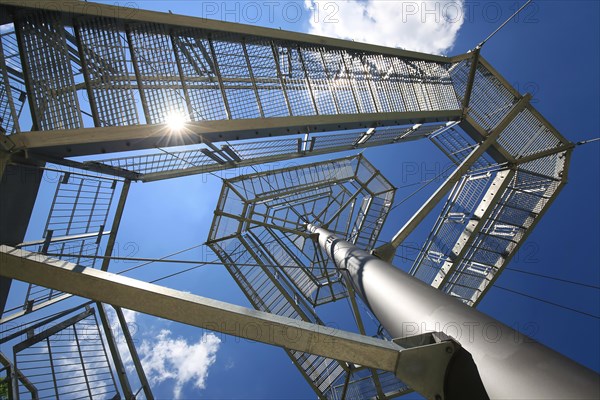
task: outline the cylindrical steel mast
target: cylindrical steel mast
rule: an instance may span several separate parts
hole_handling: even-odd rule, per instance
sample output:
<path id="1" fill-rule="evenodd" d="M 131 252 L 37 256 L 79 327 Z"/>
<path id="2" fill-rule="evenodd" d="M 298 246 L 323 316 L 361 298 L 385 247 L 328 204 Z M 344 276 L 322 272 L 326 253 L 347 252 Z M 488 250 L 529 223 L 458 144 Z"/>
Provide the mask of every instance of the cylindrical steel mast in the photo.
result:
<path id="1" fill-rule="evenodd" d="M 309 225 L 308 230 L 317 234 L 319 244 L 340 269 L 348 273 L 355 290 L 391 335 L 398 338 L 430 332 L 440 331 L 454 338 L 473 358 L 484 386 L 491 399 L 600 399 L 600 376 L 594 372 L 477 310 L 411 276 L 399 269 L 344 240 L 340 239 L 325 229 Z"/>

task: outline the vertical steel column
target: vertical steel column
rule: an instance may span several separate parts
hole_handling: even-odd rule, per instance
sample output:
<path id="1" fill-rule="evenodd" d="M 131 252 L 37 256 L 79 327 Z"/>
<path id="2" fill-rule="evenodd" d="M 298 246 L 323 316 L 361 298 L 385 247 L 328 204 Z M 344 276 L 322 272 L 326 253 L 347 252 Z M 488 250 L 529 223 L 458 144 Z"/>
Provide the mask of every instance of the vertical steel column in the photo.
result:
<path id="1" fill-rule="evenodd" d="M 217 78 L 227 116 L 227 119 L 232 120 L 232 114 L 230 106 L 228 100 L 222 76 L 220 71 L 219 62 L 216 53 L 214 45 L 214 41 L 211 34 L 209 35 L 207 40 L 208 40 L 214 71 L 213 71 Z"/>
<path id="2" fill-rule="evenodd" d="M 91 83 L 88 65 L 88 61 L 86 56 L 85 49 L 81 36 L 81 28 L 78 24 L 73 27 L 74 30 L 77 46 L 84 79 L 86 90 L 88 97 L 93 121 L 95 127 L 100 127 L 102 124 L 99 115 L 96 101 Z"/>
<path id="3" fill-rule="evenodd" d="M 139 379 L 143 389 L 146 400 L 155 400 L 150 386 L 146 376 L 134 343 L 126 320 L 124 316 L 121 308 L 117 306 L 113 306 L 120 324 L 125 341 L 128 348 L 137 373 Z"/>
<path id="4" fill-rule="evenodd" d="M 174 59 L 175 59 L 178 72 L 181 82 L 183 92 L 190 120 L 195 121 L 194 115 L 195 115 L 194 111 L 189 95 L 188 90 L 188 86 L 186 81 L 184 72 L 180 57 L 178 51 L 179 43 L 174 33 L 171 31 L 169 35 L 174 54 Z"/>
<path id="5" fill-rule="evenodd" d="M 265 118 L 264 112 L 256 83 L 256 79 L 253 70 L 248 52 L 245 38 L 243 38 L 241 43 L 248 70 L 250 79 L 252 83 L 253 89 L 255 93 L 257 104 L 260 114 L 261 118 Z"/>
<path id="6" fill-rule="evenodd" d="M 271 41 L 271 48 L 276 69 L 277 76 L 281 86 L 285 102 L 290 116 L 294 116 L 291 106 L 288 95 L 287 90 L 282 72 L 281 72 L 279 55 L 275 44 Z"/>
<path id="7" fill-rule="evenodd" d="M 309 231 L 318 235 L 319 244 L 340 269 L 348 274 L 354 289 L 390 334 L 398 338 L 439 331 L 450 334 L 472 357 L 489 398 L 514 399 L 600 399 L 600 376 L 591 370 L 542 345 L 494 319 L 428 285 L 386 262 L 335 236 L 325 229 L 308 224 Z"/>
<path id="8" fill-rule="evenodd" d="M 16 133 L 20 133 L 20 128 L 18 118 L 18 114 L 14 105 L 11 88 L 5 61 L 3 45 L 2 44 L 2 40 L 0 40 L 0 67 L 2 68 L 2 72 L 4 88 L 5 95 L 10 109 L 10 113 L 13 120 L 14 129 Z M 7 131 L 5 134 L 9 135 L 13 133 Z M 0 177 L 1 179 L 1 172 Z"/>
<path id="9" fill-rule="evenodd" d="M 40 130 L 41 121 L 41 117 L 35 101 L 35 94 L 33 84 L 31 81 L 31 72 L 26 55 L 23 49 L 25 49 L 25 42 L 24 33 L 21 24 L 21 19 L 24 17 L 16 16 L 13 18 L 15 32 L 23 74 L 23 79 L 25 84 L 28 102 L 32 120 L 32 126 L 31 131 L 36 131 Z"/>
<path id="10" fill-rule="evenodd" d="M 125 32 L 129 50 L 130 52 L 130 56 L 135 76 L 141 103 L 142 103 L 142 107 L 146 124 L 152 124 L 151 116 L 146 97 L 143 87 L 143 82 L 141 72 L 139 68 L 137 56 L 136 51 L 133 40 L 133 36 L 130 28 L 126 28 Z"/>
<path id="11" fill-rule="evenodd" d="M 132 391 L 130 383 L 119 351 L 117 342 L 113 334 L 112 329 L 103 304 L 97 301 L 96 305 L 106 339 L 117 374 L 118 379 L 125 399 L 136 399 Z"/>

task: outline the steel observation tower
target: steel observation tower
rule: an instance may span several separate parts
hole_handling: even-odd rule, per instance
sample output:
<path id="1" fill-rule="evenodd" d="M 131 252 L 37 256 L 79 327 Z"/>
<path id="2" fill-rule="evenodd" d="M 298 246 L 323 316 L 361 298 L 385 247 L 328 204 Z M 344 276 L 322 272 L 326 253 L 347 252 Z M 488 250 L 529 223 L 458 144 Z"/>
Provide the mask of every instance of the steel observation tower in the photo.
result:
<path id="1" fill-rule="evenodd" d="M 478 305 L 565 185 L 573 146 L 530 103 L 531 95 L 518 93 L 480 54 L 478 50 L 451 58 L 284 31 L 71 0 L 59 2 L 0 0 L 0 223 L 1 398 L 20 399 L 62 398 L 153 399 L 152 391 L 125 320 L 123 308 L 227 334 L 231 326 L 254 327 L 236 330 L 240 336 L 282 348 L 320 399 L 390 399 L 415 391 L 430 400 L 501 399 L 600 399 L 599 375 L 477 310 Z M 254 172 L 224 179 L 206 245 L 244 293 L 253 309 L 190 294 L 136 278 L 111 266 L 117 236 L 131 185 L 150 185 L 156 181 L 241 168 L 250 167 Z M 395 199 L 396 188 L 361 152 L 372 146 L 396 146 L 414 140 L 431 141 L 454 165 L 437 189 L 407 221 L 386 221 L 398 230 L 392 238 L 379 237 Z M 327 327 L 319 315 L 320 306 L 346 300 L 357 324 L 354 332 Z M 425 225 L 429 231 L 408 274 L 393 265 L 394 255 L 412 233 Z M 24 240 L 35 202 L 47 202 L 47 220 L 37 240 Z M 114 312 L 127 343 L 127 355 L 117 345 L 107 314 Z M 460 337 L 432 328 L 452 324 L 468 328 L 472 335 Z M 300 161 L 292 167 L 260 170 L 256 166 L 293 159 Z M 365 307 L 381 324 L 373 337 L 366 327 Z M 484 340 L 489 325 L 501 332 L 498 341 Z M 51 196 L 42 196 L 48 173 L 53 173 Z M 74 308 L 61 306 L 66 298 L 82 300 Z M 124 357 L 133 359 L 134 373 L 126 372 Z M 83 340 L 90 330 L 105 340 Z M 425 223 L 435 213 L 433 227 Z"/>

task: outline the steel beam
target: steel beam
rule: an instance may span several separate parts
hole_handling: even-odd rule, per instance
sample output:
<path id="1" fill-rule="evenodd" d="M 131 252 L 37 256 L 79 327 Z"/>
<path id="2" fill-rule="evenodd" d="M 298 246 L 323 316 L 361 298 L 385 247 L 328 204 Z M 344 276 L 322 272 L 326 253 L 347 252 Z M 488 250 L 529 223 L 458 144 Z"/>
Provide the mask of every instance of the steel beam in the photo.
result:
<path id="1" fill-rule="evenodd" d="M 527 94 L 518 101 L 500 122 L 492 132 L 485 136 L 485 140 L 472 150 L 471 152 L 456 169 L 398 232 L 390 241 L 374 250 L 374 254 L 389 262 L 393 259 L 396 250 L 403 242 L 445 196 L 450 190 L 468 171 L 483 154 L 491 147 L 496 144 L 498 138 L 502 132 L 510 123 L 529 103 L 530 95 Z"/>
<path id="2" fill-rule="evenodd" d="M 12 119 L 15 132 L 20 132 L 20 127 L 19 123 L 18 118 L 19 113 L 17 113 L 14 103 L 11 86 L 9 79 L 2 41 L 0 39 L 0 70 L 2 74 L 2 82 L 4 86 L 3 92 L 4 91 L 3 95 L 7 100 L 8 105 L 10 110 L 10 115 Z M 0 132 L 0 135 L 10 135 L 14 132 Z M 0 179 L 1 177 L 1 171 L 0 173 Z"/>
<path id="3" fill-rule="evenodd" d="M 117 316 L 125 340 L 133 362 L 145 396 L 146 400 L 154 400 L 154 396 L 146 376 L 130 332 L 128 326 L 128 324 L 120 307 L 113 306 Z"/>
<path id="4" fill-rule="evenodd" d="M 511 182 L 515 174 L 515 170 L 500 170 L 497 174 L 481 201 L 475 209 L 472 217 L 468 222 L 451 251 L 451 256 L 446 260 L 434 279 L 432 283 L 433 287 L 438 288 L 443 287 L 461 263 L 466 254 L 470 250 L 474 240 L 485 224 L 488 223 L 488 219 L 497 204 L 504 195 L 506 189 Z"/>
<path id="5" fill-rule="evenodd" d="M 128 376 L 119 351 L 117 343 L 113 334 L 112 328 L 103 304 L 98 302 L 96 305 L 106 339 L 114 365 L 120 385 L 126 400 L 134 400 L 135 397 L 132 391 Z M 84 363 L 83 358 L 81 360 L 82 364 Z"/>
<path id="6" fill-rule="evenodd" d="M 51 3 L 33 0 L 0 0 L 0 5 L 23 8 L 41 9 L 53 12 L 61 12 L 70 17 L 86 16 L 95 17 L 105 17 L 126 16 L 127 21 L 135 22 L 163 24 L 173 28 L 194 28 L 231 34 L 238 34 L 242 36 L 256 36 L 280 40 L 304 43 L 318 47 L 325 46 L 374 53 L 378 53 L 396 57 L 403 57 L 412 59 L 445 63 L 451 63 L 451 58 L 443 56 L 434 55 L 399 49 L 313 35 L 247 25 L 224 22 L 205 18 L 200 18 L 174 14 L 157 12 L 138 9 L 133 10 L 127 7 L 122 7 L 93 3 L 87 3 L 76 0 L 64 0 L 58 3 Z"/>
<path id="7" fill-rule="evenodd" d="M 9 359 L 4 356 L 4 354 L 0 353 L 0 363 L 7 371 L 7 376 L 14 375 L 12 380 L 13 384 L 19 380 L 23 385 L 29 392 L 31 396 L 32 400 L 38 400 L 39 398 L 37 389 L 29 380 L 20 370 L 13 366 Z M 13 397 L 17 397 L 12 392 Z M 17 387 L 13 389 L 18 390 Z M 10 399 L 10 395 L 8 398 Z"/>
<path id="8" fill-rule="evenodd" d="M 478 47 L 472 52 L 471 65 L 468 78 L 467 84 L 462 104 L 464 111 L 465 116 L 468 112 L 468 111 L 472 90 L 476 75 L 477 69 L 479 62 L 480 48 Z"/>
<path id="9" fill-rule="evenodd" d="M 429 122 L 441 122 L 460 119 L 462 110 L 447 110 L 445 111 L 429 111 L 351 114 L 262 118 L 231 120 L 197 121 L 187 122 L 184 131 L 179 135 L 169 135 L 167 124 L 141 125 L 134 125 L 119 127 L 86 128 L 30 132 L 10 135 L 16 150 L 36 149 L 40 152 L 58 157 L 72 157 L 84 155 L 203 143 L 266 137 L 341 130 L 348 129 L 360 129 L 372 126 L 388 126 L 405 125 Z"/>
<path id="10" fill-rule="evenodd" d="M 389 242 L 375 249 L 374 252 L 380 258 L 391 262 L 395 254 L 397 249 L 404 241 L 446 195 L 450 190 L 467 172 L 481 156 L 495 141 L 499 133 L 498 131 L 495 135 L 491 135 L 481 144 L 475 147 L 468 156 L 430 197 L 410 219 L 404 225 Z"/>
<path id="11" fill-rule="evenodd" d="M 225 333 L 260 342 L 333 359 L 352 363 L 367 367 L 393 372 L 402 380 L 413 387 L 438 387 L 451 354 L 459 349 L 454 341 L 448 341 L 411 348 L 405 348 L 391 342 L 303 321 L 288 318 L 202 297 L 98 270 L 83 267 L 70 263 L 6 246 L 0 246 L 0 275 L 103 302 L 190 325 Z M 438 399 L 428 392 L 427 398 Z"/>
<path id="12" fill-rule="evenodd" d="M 104 256 L 106 257 L 103 261 L 101 266 L 101 270 L 105 271 L 109 268 L 110 258 L 112 255 L 124 209 L 127 198 L 131 184 L 131 181 L 127 180 L 123 182 L 123 184 L 115 212 L 111 229 L 106 247 Z"/>
<path id="13" fill-rule="evenodd" d="M 472 357 L 475 369 L 466 381 L 457 376 L 447 382 L 446 390 L 458 390 L 460 399 L 528 399 L 600 399 L 600 376 L 591 370 L 542 345 L 494 319 L 428 285 L 386 262 L 335 236 L 325 229 L 309 225 L 308 230 L 318 235 L 319 244 L 340 269 L 350 276 L 354 288 L 381 323 L 393 337 L 403 338 L 409 335 L 422 334 L 441 329 L 453 333 L 454 337 Z M 482 388 L 472 387 L 476 373 L 480 376 Z M 472 389 L 476 391 L 465 394 L 459 391 Z M 460 368 L 466 372 L 468 368 Z"/>
<path id="14" fill-rule="evenodd" d="M 88 58 L 86 54 L 86 50 L 83 43 L 81 39 L 81 27 L 76 24 L 73 27 L 75 35 L 75 41 L 78 51 L 80 63 L 82 69 L 82 73 L 84 78 L 85 86 L 88 97 L 89 102 L 94 126 L 98 127 L 103 126 L 99 116 L 96 100 L 92 86 L 90 76 L 88 64 Z"/>

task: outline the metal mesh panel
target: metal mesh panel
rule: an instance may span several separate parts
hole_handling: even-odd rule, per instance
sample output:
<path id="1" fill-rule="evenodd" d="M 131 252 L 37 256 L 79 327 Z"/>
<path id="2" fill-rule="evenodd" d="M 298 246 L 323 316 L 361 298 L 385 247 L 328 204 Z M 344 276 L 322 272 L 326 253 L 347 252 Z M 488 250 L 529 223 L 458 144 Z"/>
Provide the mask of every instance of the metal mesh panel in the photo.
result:
<path id="1" fill-rule="evenodd" d="M 36 105 L 34 111 L 41 121 L 40 130 L 80 128 L 87 110 L 82 110 L 77 103 L 76 88 L 87 90 L 95 123 L 101 126 L 123 126 L 139 123 L 141 109 L 147 124 L 163 124 L 170 114 L 177 114 L 194 121 L 250 118 L 347 114 L 353 113 L 395 112 L 458 109 L 458 103 L 447 69 L 449 64 L 415 60 L 308 44 L 193 28 L 179 28 L 149 23 L 132 24 L 123 20 L 64 14 L 28 13 L 20 17 L 23 56 L 28 60 L 30 84 Z M 77 70 L 81 53 L 84 83 L 69 63 L 73 62 Z M 139 94 L 141 107 L 134 102 Z"/>
<path id="2" fill-rule="evenodd" d="M 469 114 L 480 125 L 489 131 L 497 125 L 512 106 L 517 100 L 510 90 L 503 85 L 487 68 L 479 63 L 477 70 L 471 94 L 469 105 Z M 453 66 L 450 70 L 450 74 L 459 98 L 463 101 L 466 91 L 471 64 L 471 60 L 463 60 Z"/>
<path id="3" fill-rule="evenodd" d="M 555 148 L 562 144 L 561 140 L 553 134 L 554 133 L 528 109 L 523 109 L 515 118 L 502 132 L 498 141 L 508 152 L 516 158 L 518 158 L 541 152 L 545 150 Z"/>
<path id="4" fill-rule="evenodd" d="M 141 88 L 148 107 L 147 123 L 154 124 L 164 123 L 174 114 L 183 116 L 185 120 L 190 120 L 183 92 L 180 88 L 179 75 L 170 37 L 163 26 L 149 24 L 134 28 L 131 36 L 135 50 L 135 57 L 140 73 L 143 87 Z"/>
<path id="5" fill-rule="evenodd" d="M 361 136 L 363 132 L 353 132 L 341 134 L 331 135 L 315 136 L 314 139 L 315 139 L 313 147 L 314 150 L 319 150 L 338 147 L 338 146 L 342 146 L 352 148 L 356 144 L 358 140 Z"/>
<path id="6" fill-rule="evenodd" d="M 363 62 L 359 56 L 345 54 L 343 59 L 350 79 L 355 90 L 354 90 L 359 107 L 358 108 L 360 113 L 373 113 L 377 111 L 374 101 L 375 101 L 373 90 L 370 84 L 370 76 L 368 76 Z"/>
<path id="7" fill-rule="evenodd" d="M 15 345 L 15 365 L 22 373 L 37 389 L 39 398 L 58 398 L 67 400 L 84 399 L 110 399 L 119 396 L 112 371 L 94 313 L 92 309 L 33 336 L 25 341 Z M 19 395 L 25 398 L 29 395 L 29 390 L 19 383 L 18 389 Z"/>
<path id="8" fill-rule="evenodd" d="M 454 127 L 446 130 L 441 130 L 437 133 L 430 136 L 430 138 L 445 154 L 454 164 L 458 165 L 464 161 L 477 145 L 477 144 L 472 138 L 457 127 Z M 496 161 L 487 153 L 484 153 L 475 163 L 471 168 L 471 170 L 480 170 L 495 165 Z"/>
<path id="9" fill-rule="evenodd" d="M 358 112 L 358 104 L 354 88 L 345 65 L 344 56 L 344 52 L 333 50 L 326 50 L 322 49 L 321 53 L 323 60 L 324 68 L 328 73 L 329 81 L 329 85 L 335 96 L 337 104 L 341 113 L 351 114 Z"/>
<path id="10" fill-rule="evenodd" d="M 86 64 L 89 77 L 89 82 L 99 115 L 101 126 L 125 126 L 139 123 L 138 112 L 130 80 L 132 74 L 128 69 L 126 52 L 127 44 L 115 20 L 95 18 L 81 20 L 81 26 L 78 30 L 84 57 L 82 61 Z"/>
<path id="11" fill-rule="evenodd" d="M 416 127 L 412 127 L 408 128 L 404 127 L 381 127 L 377 128 L 375 134 L 368 140 L 367 144 L 372 144 L 378 142 L 389 142 L 387 141 L 399 142 L 405 140 L 413 140 L 417 138 L 425 137 L 435 133 L 439 130 L 445 128 L 446 124 L 436 124 L 432 125 L 424 125 Z"/>
<path id="12" fill-rule="evenodd" d="M 141 173 L 143 174 L 182 169 L 215 163 L 215 161 L 211 159 L 200 151 L 199 149 L 176 152 L 163 152 L 131 157 L 124 157 L 107 160 L 103 160 L 102 163 L 118 168 Z"/>
<path id="13" fill-rule="evenodd" d="M 360 370 L 352 373 L 344 396 L 342 396 L 345 384 L 344 380 L 345 376 L 340 377 L 336 383 L 327 394 L 327 398 L 333 400 L 344 400 L 342 399 L 352 400 L 373 399 L 380 398 L 372 375 L 369 370 Z M 385 398 L 393 398 L 413 391 L 396 378 L 394 374 L 390 372 L 377 370 L 378 381 L 381 386 L 381 391 L 385 394 Z"/>
<path id="14" fill-rule="evenodd" d="M 392 59 L 388 57 L 378 55 L 374 56 L 365 57 L 366 68 L 372 76 L 374 81 L 373 85 L 375 89 L 374 93 L 377 97 L 381 112 L 405 111 L 406 107 L 403 101 L 402 96 L 401 88 L 398 84 L 398 80 L 391 76 L 395 73 Z"/>
<path id="15" fill-rule="evenodd" d="M 238 144 L 231 145 L 231 148 L 239 155 L 242 160 L 245 160 L 282 154 L 292 154 L 298 151 L 298 139 L 281 139 L 279 140 L 265 141 L 250 143 L 246 143 L 242 142 Z"/>
<path id="16" fill-rule="evenodd" d="M 453 109 L 460 106 L 456 100 L 451 78 L 448 76 L 447 65 L 436 63 L 429 63 L 418 61 L 412 64 L 418 66 L 420 73 L 420 78 L 427 94 L 428 103 L 431 110 L 442 109 Z"/>
<path id="17" fill-rule="evenodd" d="M 315 103 L 310 90 L 310 83 L 306 76 L 303 63 L 298 48 L 293 48 L 286 45 L 275 45 L 275 52 L 281 79 L 284 85 L 292 112 L 294 116 L 316 115 Z"/>
<path id="18" fill-rule="evenodd" d="M 184 80 L 192 109 L 190 118 L 195 121 L 208 120 L 220 120 L 228 118 L 222 93 L 218 82 L 216 66 L 213 55 L 211 53 L 210 43 L 206 35 L 200 31 L 187 30 L 175 40 Z"/>
<path id="19" fill-rule="evenodd" d="M 318 114 L 334 114 L 338 113 L 338 109 L 336 105 L 336 100 L 333 95 L 327 72 L 325 67 L 320 49 L 305 49 L 298 50 L 298 54 L 301 58 L 300 63 L 306 74 L 309 82 L 310 92 L 314 99 L 317 109 Z"/>
<path id="20" fill-rule="evenodd" d="M 264 117 L 278 117 L 289 116 L 289 112 L 288 107 L 277 71 L 277 66 L 273 54 L 273 49 L 270 43 L 258 41 L 247 42 L 245 46 L 249 64 L 256 82 L 257 90 Z"/>
<path id="21" fill-rule="evenodd" d="M 26 79 L 31 90 L 35 95 L 33 99 L 35 116 L 37 116 L 40 129 L 45 130 L 78 128 L 83 125 L 78 103 L 74 80 L 74 74 L 71 68 L 69 51 L 65 35 L 65 29 L 59 14 L 47 12 L 29 12 L 21 13 L 15 22 L 15 28 L 20 39 L 21 52 L 27 67 Z"/>
<path id="22" fill-rule="evenodd" d="M 224 83 L 226 96 L 231 112 L 231 119 L 257 118 L 260 117 L 256 95 L 253 87 L 253 83 L 249 75 L 249 69 L 243 49 L 242 44 L 222 38 L 214 38 L 212 42 L 218 66 L 219 72 Z"/>
<path id="23" fill-rule="evenodd" d="M 529 172 L 542 175 L 550 178 L 559 179 L 563 178 L 564 171 L 566 167 L 567 157 L 568 152 L 564 151 L 565 152 L 556 153 L 521 164 L 520 169 L 525 172 Z"/>

